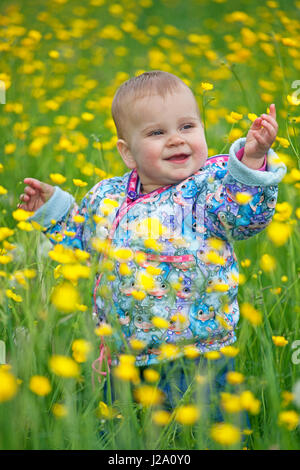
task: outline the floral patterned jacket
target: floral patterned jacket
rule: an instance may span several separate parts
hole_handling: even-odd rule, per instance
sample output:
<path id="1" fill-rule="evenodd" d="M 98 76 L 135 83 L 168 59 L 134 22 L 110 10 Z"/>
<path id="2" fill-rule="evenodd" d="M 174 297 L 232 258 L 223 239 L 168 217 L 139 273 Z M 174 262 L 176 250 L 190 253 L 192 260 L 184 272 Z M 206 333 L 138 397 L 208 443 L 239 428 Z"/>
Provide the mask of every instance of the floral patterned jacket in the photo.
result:
<path id="1" fill-rule="evenodd" d="M 103 260 L 103 240 L 110 240 L 114 264 L 113 271 L 103 270 L 96 276 L 93 295 L 95 312 L 100 322 L 118 323 L 116 341 L 120 352 L 124 351 L 124 342 L 130 344 L 133 339 L 141 340 L 143 347 L 136 357 L 137 366 L 156 363 L 161 353 L 161 345 L 165 343 L 177 344 L 181 351 L 187 345 L 194 345 L 200 353 L 219 349 L 236 341 L 235 328 L 239 318 L 239 309 L 237 300 L 238 286 L 238 267 L 232 244 L 233 240 L 243 240 L 260 232 L 271 221 L 277 200 L 278 184 L 287 170 L 271 148 L 268 153 L 266 171 L 251 170 L 238 160 L 236 153 L 244 146 L 245 138 L 233 142 L 228 155 L 218 155 L 208 159 L 204 167 L 177 185 L 169 185 L 146 194 L 139 194 L 140 183 L 136 170 L 119 177 L 115 177 L 101 181 L 90 190 L 78 206 L 71 195 L 57 188 L 51 199 L 35 213 L 33 219 L 43 224 L 46 233 L 54 244 L 57 233 L 62 234 L 60 243 L 92 252 L 96 251 Z M 84 222 L 78 220 L 75 215 L 82 215 Z M 55 219 L 57 223 L 51 225 L 51 219 Z"/>

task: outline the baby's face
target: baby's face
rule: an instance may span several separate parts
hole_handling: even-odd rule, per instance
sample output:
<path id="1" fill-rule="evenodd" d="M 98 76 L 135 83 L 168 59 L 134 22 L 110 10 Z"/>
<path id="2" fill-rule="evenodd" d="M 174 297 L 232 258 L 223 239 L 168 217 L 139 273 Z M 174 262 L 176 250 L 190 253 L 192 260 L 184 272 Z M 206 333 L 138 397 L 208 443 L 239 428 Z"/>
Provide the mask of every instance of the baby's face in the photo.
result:
<path id="1" fill-rule="evenodd" d="M 143 188 L 143 192 L 149 192 L 162 186 L 170 184 L 175 184 L 187 178 L 204 165 L 207 158 L 207 146 L 195 99 L 188 88 L 183 87 L 175 92 L 164 97 L 157 95 L 142 98 L 137 100 L 129 111 L 126 142 L 128 146 L 127 156 L 123 159 L 129 168 L 136 168 L 138 172 Z"/>

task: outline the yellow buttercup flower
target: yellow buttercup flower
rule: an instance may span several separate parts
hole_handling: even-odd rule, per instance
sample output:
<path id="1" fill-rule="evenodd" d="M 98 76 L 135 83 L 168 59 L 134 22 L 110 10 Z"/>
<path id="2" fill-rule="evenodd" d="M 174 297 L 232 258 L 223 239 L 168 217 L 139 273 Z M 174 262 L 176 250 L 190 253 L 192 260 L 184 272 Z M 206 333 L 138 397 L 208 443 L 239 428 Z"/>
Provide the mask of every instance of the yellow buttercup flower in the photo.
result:
<path id="1" fill-rule="evenodd" d="M 19 209 L 16 210 L 12 212 L 12 214 L 13 218 L 19 222 L 25 221 L 30 217 L 34 215 L 34 212 L 30 212 L 19 208 Z"/>
<path id="2" fill-rule="evenodd" d="M 74 179 L 72 180 L 74 184 L 74 185 L 79 187 L 83 187 L 87 186 L 88 183 L 83 181 L 80 179 Z"/>
<path id="3" fill-rule="evenodd" d="M 239 442 L 241 438 L 241 433 L 239 429 L 231 424 L 227 423 L 223 422 L 225 423 L 218 423 L 212 426 L 211 431 L 211 436 L 213 440 L 222 445 L 226 446 L 230 446 Z"/>
<path id="4" fill-rule="evenodd" d="M 77 339 L 73 341 L 72 346 L 72 351 L 73 351 L 72 355 L 76 362 L 83 363 L 81 362 L 86 362 L 89 353 L 90 353 L 92 346 L 91 348 L 91 343 L 83 339 Z"/>
<path id="5" fill-rule="evenodd" d="M 57 418 L 61 418 L 65 417 L 68 413 L 67 408 L 65 405 L 58 403 L 54 403 L 52 407 L 52 412 L 55 416 Z"/>
<path id="6" fill-rule="evenodd" d="M 51 303 L 60 311 L 64 313 L 69 313 L 74 311 L 77 309 L 77 305 L 81 303 L 80 298 L 78 291 L 71 283 L 67 282 L 63 282 L 54 288 L 51 297 Z"/>
<path id="7" fill-rule="evenodd" d="M 0 403 L 3 402 L 11 400 L 17 393 L 18 387 L 17 379 L 15 377 L 10 371 L 5 369 L 6 368 L 1 367 L 0 370 Z"/>
<path id="8" fill-rule="evenodd" d="M 54 355 L 50 358 L 49 362 L 49 366 L 51 371 L 55 374 L 62 377 L 67 378 L 75 378 L 79 376 L 80 370 L 78 364 L 71 358 L 66 356 L 60 355 Z"/>
<path id="9" fill-rule="evenodd" d="M 230 371 L 226 374 L 226 378 L 227 382 L 233 385 L 238 385 L 244 382 L 244 375 L 236 371 Z"/>
<path id="10" fill-rule="evenodd" d="M 97 327 L 94 331 L 97 336 L 111 336 L 113 332 L 113 329 L 111 325 L 106 323 L 102 323 L 101 325 Z"/>
<path id="11" fill-rule="evenodd" d="M 286 427 L 287 429 L 291 431 L 295 429 L 296 429 L 299 424 L 299 415 L 296 411 L 292 410 L 288 410 L 290 411 L 283 411 L 279 413 L 278 421 L 278 425 Z"/>
<path id="12" fill-rule="evenodd" d="M 183 349 L 184 353 L 185 356 L 190 359 L 193 359 L 199 356 L 200 354 L 199 350 L 197 349 L 195 345 L 185 345 Z"/>
<path id="13" fill-rule="evenodd" d="M 178 356 L 179 352 L 179 350 L 178 346 L 171 344 L 164 344 L 160 346 L 160 354 L 158 358 L 159 360 L 168 359 L 174 359 Z"/>
<path id="14" fill-rule="evenodd" d="M 161 403 L 164 399 L 164 394 L 161 390 L 156 387 L 148 385 L 143 385 L 138 388 L 134 390 L 134 396 L 137 402 L 141 403 L 142 405 L 146 407 L 156 405 Z"/>
<path id="15" fill-rule="evenodd" d="M 281 246 L 285 244 L 287 242 L 291 235 L 292 231 L 292 226 L 285 223 L 284 223 L 273 221 L 267 228 L 267 234 L 270 240 L 277 246 Z M 262 264 L 267 265 L 266 261 L 265 260 Z M 268 267 L 267 270 L 269 269 Z"/>
<path id="16" fill-rule="evenodd" d="M 221 392 L 221 405 L 224 410 L 229 413 L 236 413 L 240 412 L 242 408 L 240 400 L 240 396 L 224 392 Z"/>
<path id="17" fill-rule="evenodd" d="M 207 358 L 209 360 L 216 360 L 220 358 L 221 356 L 221 355 L 219 351 L 209 351 L 205 353 L 204 354 L 205 358 Z"/>
<path id="18" fill-rule="evenodd" d="M 15 301 L 16 302 L 22 302 L 22 300 L 23 300 L 21 296 L 17 294 L 10 289 L 7 289 L 5 292 L 7 297 Z"/>
<path id="19" fill-rule="evenodd" d="M 156 382 L 157 382 L 160 376 L 158 372 L 154 369 L 148 368 L 144 370 L 143 374 L 146 381 L 151 383 Z"/>
<path id="20" fill-rule="evenodd" d="M 0 186 L 0 195 L 4 195 L 8 193 L 7 189 L 1 185 Z"/>
<path id="21" fill-rule="evenodd" d="M 50 176 L 51 181 L 55 184 L 59 184 L 58 185 L 62 184 L 66 181 L 66 177 L 65 177 L 59 173 L 51 173 Z"/>
<path id="22" fill-rule="evenodd" d="M 221 348 L 220 351 L 223 355 L 230 357 L 235 357 L 239 352 L 240 351 L 239 348 L 229 345 Z"/>
<path id="23" fill-rule="evenodd" d="M 199 419 L 200 415 L 200 410 L 194 405 L 182 405 L 176 409 L 175 416 L 175 420 L 181 424 L 184 425 L 192 425 Z"/>
<path id="24" fill-rule="evenodd" d="M 276 262 L 275 258 L 268 254 L 265 254 L 261 257 L 260 262 L 260 266 L 262 270 L 266 272 L 273 272 L 276 266 Z"/>
<path id="25" fill-rule="evenodd" d="M 138 384 L 140 382 L 139 371 L 137 367 L 135 365 L 135 357 L 132 355 L 122 354 L 124 355 L 120 355 L 119 360 L 120 358 L 120 362 L 114 369 L 114 375 L 121 380 L 126 381 L 130 381 L 134 384 Z"/>
<path id="26" fill-rule="evenodd" d="M 272 340 L 275 345 L 281 347 L 287 346 L 285 345 L 289 343 L 288 342 L 283 336 L 272 336 Z"/>
<path id="27" fill-rule="evenodd" d="M 245 390 L 247 391 L 242 392 L 240 396 L 241 404 L 242 408 L 246 410 L 252 414 L 258 414 L 258 413 L 260 409 L 260 401 L 254 397 L 251 391 Z"/>
<path id="28" fill-rule="evenodd" d="M 209 91 L 213 89 L 214 88 L 213 84 L 212 84 L 208 82 L 202 82 L 201 85 L 202 90 L 207 91 Z"/>
<path id="29" fill-rule="evenodd" d="M 32 376 L 29 383 L 29 387 L 32 392 L 40 396 L 44 396 L 49 394 L 51 391 L 51 385 L 49 380 L 46 376 L 34 375 L 36 376 Z"/>
<path id="30" fill-rule="evenodd" d="M 246 302 L 241 305 L 241 315 L 247 319 L 248 320 L 255 326 L 256 326 L 262 323 L 262 317 L 261 313 L 257 310 L 250 304 Z"/>

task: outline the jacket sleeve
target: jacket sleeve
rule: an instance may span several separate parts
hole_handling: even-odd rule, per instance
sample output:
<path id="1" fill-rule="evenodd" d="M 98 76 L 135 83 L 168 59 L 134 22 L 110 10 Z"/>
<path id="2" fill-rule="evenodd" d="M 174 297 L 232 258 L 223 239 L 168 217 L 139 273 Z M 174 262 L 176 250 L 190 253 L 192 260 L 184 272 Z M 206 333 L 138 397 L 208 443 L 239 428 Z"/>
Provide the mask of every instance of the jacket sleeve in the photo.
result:
<path id="1" fill-rule="evenodd" d="M 286 173 L 286 167 L 271 148 L 267 155 L 267 171 L 262 171 L 250 169 L 236 158 L 236 154 L 245 144 L 245 137 L 234 142 L 230 148 L 227 169 L 219 179 L 213 169 L 208 179 L 208 190 L 206 194 L 206 200 L 204 220 L 205 225 L 213 236 L 224 239 L 242 240 L 250 237 L 262 231 L 271 221 L 274 214 L 278 191 L 278 184 Z"/>
<path id="2" fill-rule="evenodd" d="M 40 208 L 36 212 L 29 220 L 39 223 L 44 228 L 43 232 L 53 244 L 59 243 L 71 247 L 83 250 L 87 250 L 87 242 L 95 230 L 96 225 L 92 216 L 92 209 L 90 205 L 91 198 L 93 194 L 93 189 L 83 198 L 81 204 L 78 205 L 72 195 L 62 190 L 58 187 L 55 187 L 54 195 Z"/>

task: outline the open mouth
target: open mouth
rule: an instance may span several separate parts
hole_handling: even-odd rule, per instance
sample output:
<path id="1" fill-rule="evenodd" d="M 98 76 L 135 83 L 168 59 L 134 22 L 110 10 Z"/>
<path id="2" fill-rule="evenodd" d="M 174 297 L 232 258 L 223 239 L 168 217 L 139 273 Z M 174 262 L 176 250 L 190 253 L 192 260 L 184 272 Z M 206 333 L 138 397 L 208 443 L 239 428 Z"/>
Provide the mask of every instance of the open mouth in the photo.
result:
<path id="1" fill-rule="evenodd" d="M 180 163 L 186 161 L 189 157 L 191 155 L 185 154 L 177 154 L 165 159 L 168 161 L 170 161 L 176 163 Z"/>

